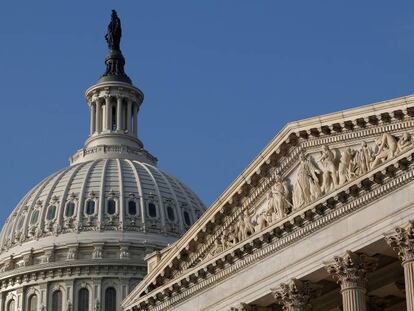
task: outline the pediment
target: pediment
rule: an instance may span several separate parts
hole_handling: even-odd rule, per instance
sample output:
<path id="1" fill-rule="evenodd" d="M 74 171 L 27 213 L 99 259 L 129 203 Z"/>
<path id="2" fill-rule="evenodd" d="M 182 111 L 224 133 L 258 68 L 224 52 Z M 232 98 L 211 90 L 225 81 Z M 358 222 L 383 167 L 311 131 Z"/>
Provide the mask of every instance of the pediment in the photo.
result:
<path id="1" fill-rule="evenodd" d="M 374 199 L 371 194 L 379 192 L 379 187 L 397 187 L 404 184 L 403 174 L 411 164 L 414 147 L 414 97 L 407 97 L 343 112 L 288 124 L 256 158 L 241 175 L 205 213 L 191 229 L 165 253 L 157 266 L 131 294 L 124 302 L 125 307 L 129 305 L 140 296 L 149 296 L 159 288 L 167 288 L 167 292 L 174 291 L 175 280 L 179 280 L 179 284 L 186 286 L 196 278 L 204 278 L 222 265 L 230 264 L 245 253 L 251 252 L 261 244 L 267 244 L 272 237 L 285 238 L 291 232 L 324 216 L 327 212 L 341 206 L 350 205 L 353 209 Z M 401 179 L 401 184 L 393 181 Z"/>

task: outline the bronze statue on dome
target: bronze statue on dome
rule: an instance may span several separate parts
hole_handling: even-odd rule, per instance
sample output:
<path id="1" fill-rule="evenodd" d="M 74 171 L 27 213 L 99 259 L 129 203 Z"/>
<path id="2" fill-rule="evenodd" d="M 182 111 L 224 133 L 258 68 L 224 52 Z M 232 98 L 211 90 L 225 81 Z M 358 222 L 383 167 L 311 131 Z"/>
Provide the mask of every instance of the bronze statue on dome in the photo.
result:
<path id="1" fill-rule="evenodd" d="M 112 10 L 111 20 L 108 26 L 108 30 L 106 35 L 105 36 L 108 46 L 109 49 L 119 51 L 120 49 L 120 40 L 122 35 L 121 22 L 115 10 Z"/>

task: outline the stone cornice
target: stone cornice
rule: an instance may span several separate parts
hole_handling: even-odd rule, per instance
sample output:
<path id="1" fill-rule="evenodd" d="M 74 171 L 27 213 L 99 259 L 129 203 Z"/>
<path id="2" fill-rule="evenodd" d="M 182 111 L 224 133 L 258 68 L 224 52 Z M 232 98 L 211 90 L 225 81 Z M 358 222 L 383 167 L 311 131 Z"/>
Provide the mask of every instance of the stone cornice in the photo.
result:
<path id="1" fill-rule="evenodd" d="M 365 176 L 361 177 L 305 208 L 280 221 L 220 254 L 196 267 L 190 269 L 184 274 L 170 281 L 144 296 L 139 298 L 139 302 L 125 301 L 123 307 L 127 310 L 133 306 L 140 310 L 161 310 L 174 305 L 201 290 L 221 280 L 255 262 L 270 255 L 338 219 L 372 202 L 414 180 L 413 160 L 412 149 L 398 157 L 380 166 Z M 163 297 L 169 297 L 167 301 L 163 301 Z M 155 304 L 155 300 L 164 302 Z"/>
<path id="2" fill-rule="evenodd" d="M 125 305 L 129 305 L 131 297 L 136 297 L 145 290 L 150 291 L 155 279 L 161 277 L 166 273 L 166 268 L 174 268 L 178 261 L 196 251 L 192 246 L 193 242 L 202 241 L 203 235 L 214 230 L 217 225 L 223 225 L 224 216 L 231 214 L 234 208 L 241 205 L 249 205 L 269 188 L 270 180 L 266 181 L 267 185 L 260 183 L 270 176 L 273 171 L 288 172 L 292 167 L 301 149 L 339 142 L 349 141 L 377 136 L 381 133 L 397 131 L 413 126 L 414 106 L 414 96 L 409 96 L 349 110 L 296 122 L 290 123 L 281 130 L 271 142 L 242 173 L 193 226 L 163 257 L 158 265 L 130 295 L 125 301 Z M 302 222 L 320 214 L 322 210 L 330 208 L 332 202 L 326 203 L 321 202 L 325 197 L 306 209 L 308 215 L 294 219 L 298 216 L 296 212 L 283 220 L 287 228 L 295 227 L 297 221 Z M 354 192 L 354 188 L 364 192 L 367 183 L 376 183 L 377 177 L 383 174 L 378 170 L 370 171 L 371 179 L 359 188 L 357 182 L 360 178 L 346 185 L 350 189 L 348 195 Z M 334 200 L 343 201 L 343 194 L 339 195 L 340 189 L 328 195 Z M 192 266 L 186 263 L 187 267 Z"/>

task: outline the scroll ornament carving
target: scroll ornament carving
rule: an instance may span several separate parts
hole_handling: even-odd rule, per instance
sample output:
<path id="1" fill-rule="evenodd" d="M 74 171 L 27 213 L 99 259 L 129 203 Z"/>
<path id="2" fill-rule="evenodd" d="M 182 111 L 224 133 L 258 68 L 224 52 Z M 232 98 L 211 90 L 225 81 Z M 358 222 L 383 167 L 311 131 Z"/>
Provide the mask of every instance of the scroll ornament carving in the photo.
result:
<path id="1" fill-rule="evenodd" d="M 336 256 L 333 262 L 327 264 L 326 267 L 327 272 L 340 284 L 342 289 L 347 288 L 354 287 L 365 288 L 366 283 L 367 279 L 366 277 L 368 273 L 374 271 L 377 266 L 377 261 L 375 258 L 368 256 L 364 254 L 357 254 L 350 251 L 347 251 L 343 257 Z"/>
<path id="2" fill-rule="evenodd" d="M 386 241 L 397 253 L 401 261 L 405 262 L 414 260 L 414 221 L 410 221 L 407 227 L 396 227 L 395 232 L 385 236 Z"/>
<path id="3" fill-rule="evenodd" d="M 414 146 L 414 144 L 410 133 L 406 132 L 399 139 L 389 133 L 385 133 L 375 141 L 375 146 L 372 150 L 364 140 L 358 150 L 353 150 L 349 147 L 342 150 L 338 149 L 331 150 L 327 145 L 323 146 L 319 159 L 314 163 L 310 156 L 302 154 L 296 176 L 296 180 L 293 186 L 292 198 L 294 207 L 293 210 L 298 210 L 324 195 L 333 191 L 356 178 L 361 176 L 385 162 L 406 151 Z"/>
<path id="4" fill-rule="evenodd" d="M 298 310 L 311 310 L 310 300 L 312 291 L 315 290 L 308 281 L 302 281 L 297 279 L 293 279 L 288 283 L 282 283 L 278 289 L 272 289 L 272 293 L 275 299 L 276 303 L 282 306 L 283 310 L 287 311 Z"/>

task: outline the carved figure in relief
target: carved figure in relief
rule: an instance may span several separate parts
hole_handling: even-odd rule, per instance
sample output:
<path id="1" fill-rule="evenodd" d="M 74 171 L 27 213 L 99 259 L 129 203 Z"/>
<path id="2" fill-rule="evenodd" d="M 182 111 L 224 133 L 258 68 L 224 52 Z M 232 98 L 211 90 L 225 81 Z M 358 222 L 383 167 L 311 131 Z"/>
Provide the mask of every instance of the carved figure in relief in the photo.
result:
<path id="1" fill-rule="evenodd" d="M 398 148 L 398 152 L 401 153 L 407 150 L 412 147 L 413 147 L 413 143 L 412 138 L 410 133 L 407 132 L 402 135 L 397 144 Z"/>
<path id="2" fill-rule="evenodd" d="M 375 156 L 374 162 L 373 162 L 371 167 L 372 169 L 376 167 L 382 163 L 391 159 L 394 157 L 397 151 L 398 146 L 396 138 L 391 135 L 392 134 L 384 133 L 381 138 L 376 141 L 376 143 L 378 146 L 378 150 Z"/>
<path id="3" fill-rule="evenodd" d="M 373 161 L 372 150 L 368 147 L 367 142 L 363 141 L 361 145 L 361 146 L 360 150 L 356 152 L 355 158 L 356 174 L 358 176 L 362 175 L 368 172 L 371 166 L 371 162 Z"/>
<path id="4" fill-rule="evenodd" d="M 336 188 L 337 188 L 338 184 L 337 169 L 335 163 L 335 156 L 333 152 L 332 152 L 327 145 L 323 146 L 322 154 L 319 160 L 322 164 L 323 168 L 322 179 L 322 184 L 321 189 L 323 193 L 327 193 Z"/>
<path id="5" fill-rule="evenodd" d="M 238 226 L 238 240 L 241 241 L 245 239 L 250 235 L 252 235 L 255 231 L 254 227 L 251 220 L 251 216 L 246 212 L 246 213 L 240 215 Z"/>
<path id="6" fill-rule="evenodd" d="M 275 184 L 271 188 L 267 196 L 267 212 L 270 217 L 267 221 L 272 223 L 279 219 L 283 217 L 288 213 L 289 209 L 289 191 L 288 186 L 286 181 L 283 181 L 280 175 L 276 174 L 275 179 Z"/>
<path id="7" fill-rule="evenodd" d="M 319 197 L 321 194 L 321 189 L 319 185 L 319 180 L 317 174 L 320 174 L 320 170 L 310 161 L 308 157 L 302 154 L 300 158 L 300 163 L 297 172 L 296 180 L 293 186 L 293 190 L 292 197 L 293 205 L 295 210 L 300 209 L 304 205 Z"/>
<path id="8" fill-rule="evenodd" d="M 341 186 L 345 184 L 348 180 L 349 181 L 356 176 L 355 175 L 354 164 L 353 159 L 356 153 L 349 148 L 346 148 L 345 150 L 341 152 L 341 158 L 338 169 L 338 185 Z"/>

